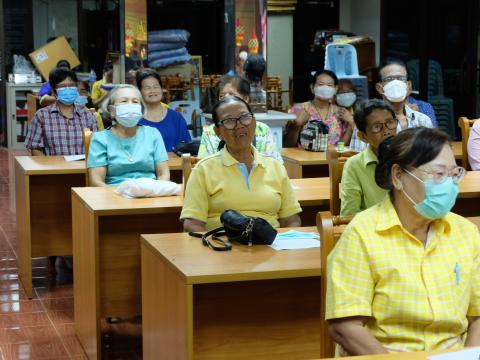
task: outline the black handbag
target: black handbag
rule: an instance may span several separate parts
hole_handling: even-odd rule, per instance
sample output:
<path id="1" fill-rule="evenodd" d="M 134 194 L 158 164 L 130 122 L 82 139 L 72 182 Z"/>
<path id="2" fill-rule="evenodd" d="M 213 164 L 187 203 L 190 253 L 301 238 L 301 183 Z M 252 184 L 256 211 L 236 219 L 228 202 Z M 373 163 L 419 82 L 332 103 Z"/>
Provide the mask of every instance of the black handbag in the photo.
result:
<path id="1" fill-rule="evenodd" d="M 225 211 L 220 215 L 220 220 L 223 226 L 209 231 L 204 234 L 192 232 L 188 235 L 201 238 L 204 246 L 208 246 L 217 251 L 224 251 L 231 250 L 232 246 L 231 242 L 235 241 L 250 246 L 254 244 L 261 245 L 271 245 L 275 239 L 277 232 L 266 220 L 258 217 L 252 217 L 243 215 L 235 210 L 230 209 Z M 219 236 L 227 235 L 228 240 L 222 240 Z M 211 235 L 211 240 L 208 239 Z"/>
<path id="2" fill-rule="evenodd" d="M 181 157 L 183 153 L 188 153 L 194 156 L 197 156 L 199 150 L 200 144 L 200 139 L 194 139 L 192 140 L 187 142 L 183 141 L 177 144 L 172 150 L 174 153 Z"/>

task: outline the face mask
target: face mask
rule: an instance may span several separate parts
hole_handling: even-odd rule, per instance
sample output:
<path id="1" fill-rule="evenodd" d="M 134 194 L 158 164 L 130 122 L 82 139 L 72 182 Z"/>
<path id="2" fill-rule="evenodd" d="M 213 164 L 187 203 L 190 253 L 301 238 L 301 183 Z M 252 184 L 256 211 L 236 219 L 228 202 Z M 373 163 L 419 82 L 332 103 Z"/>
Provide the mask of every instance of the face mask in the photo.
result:
<path id="1" fill-rule="evenodd" d="M 129 128 L 136 126 L 138 122 L 142 117 L 142 109 L 140 104 L 123 104 L 115 106 L 115 120 L 124 127 Z"/>
<path id="2" fill-rule="evenodd" d="M 80 107 L 81 107 L 85 106 L 88 102 L 88 97 L 84 95 L 79 95 L 75 100 L 74 102 L 75 106 Z"/>
<path id="3" fill-rule="evenodd" d="M 332 99 L 336 92 L 336 89 L 333 87 L 325 85 L 320 85 L 322 86 L 315 86 L 314 91 L 315 96 L 321 99 L 326 100 Z"/>
<path id="4" fill-rule="evenodd" d="M 338 105 L 342 106 L 347 108 L 353 105 L 353 104 L 356 100 L 356 94 L 353 92 L 349 92 L 347 93 L 337 94 L 336 97 L 336 101 Z"/>
<path id="5" fill-rule="evenodd" d="M 59 88 L 56 90 L 57 94 L 57 98 L 62 104 L 67 105 L 72 105 L 78 96 L 78 89 L 75 87 L 62 87 L 64 88 Z"/>
<path id="6" fill-rule="evenodd" d="M 393 102 L 401 102 L 406 98 L 407 92 L 407 85 L 405 82 L 398 80 L 393 80 L 386 84 L 383 88 L 385 97 L 390 101 Z"/>
<path id="7" fill-rule="evenodd" d="M 422 180 L 407 170 L 404 170 L 410 175 L 424 184 L 425 192 L 425 198 L 420 203 L 416 204 L 413 200 L 402 188 L 402 192 L 414 205 L 415 210 L 421 215 L 426 218 L 433 219 L 439 219 L 443 217 L 453 208 L 459 191 L 458 184 L 454 183 L 452 177 L 447 177 L 445 181 L 441 183 L 436 183 L 431 179 Z"/>

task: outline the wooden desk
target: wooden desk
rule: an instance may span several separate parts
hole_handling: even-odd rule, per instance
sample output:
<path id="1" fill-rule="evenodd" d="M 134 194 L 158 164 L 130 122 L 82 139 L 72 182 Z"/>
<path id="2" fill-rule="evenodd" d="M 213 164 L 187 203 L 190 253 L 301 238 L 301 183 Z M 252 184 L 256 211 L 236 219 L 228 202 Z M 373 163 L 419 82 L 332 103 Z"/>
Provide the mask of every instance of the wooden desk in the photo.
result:
<path id="1" fill-rule="evenodd" d="M 169 359 L 173 357 L 180 359 L 248 359 L 263 358 L 267 354 L 274 359 L 302 359 L 318 357 L 320 349 L 320 278 L 320 248 L 285 251 L 277 251 L 265 246 L 244 246 L 235 244 L 231 252 L 216 252 L 202 245 L 201 240 L 182 234 L 142 235 L 141 245 L 142 267 L 142 309 L 143 359 Z M 315 227 L 308 231 L 316 231 Z"/>
<path id="2" fill-rule="evenodd" d="M 72 200 L 74 271 L 74 295 L 76 330 L 84 348 L 91 358 L 97 357 L 100 344 L 100 319 L 104 317 L 127 317 L 141 314 L 140 305 L 140 256 L 139 235 L 146 233 L 176 233 L 182 231 L 182 223 L 178 220 L 183 204 L 183 196 L 141 199 L 125 199 L 114 193 L 111 187 L 84 188 L 72 188 Z M 329 187 L 328 179 L 297 179 L 292 181 L 296 195 L 305 212 L 309 217 L 310 225 L 315 225 L 315 216 L 318 210 L 328 207 Z"/>
<path id="3" fill-rule="evenodd" d="M 71 229 L 72 225 L 71 216 L 71 188 L 85 186 L 85 161 L 66 162 L 62 156 L 16 156 L 15 160 L 16 210 L 17 232 L 17 249 L 19 276 L 29 298 L 32 298 L 32 257 L 51 256 L 72 255 Z M 182 182 L 181 163 L 181 158 L 173 153 L 169 153 L 169 165 L 172 175 Z"/>
<path id="4" fill-rule="evenodd" d="M 328 167 L 328 163 L 326 159 L 326 152 L 314 152 L 308 151 L 298 148 L 282 148 L 281 152 L 288 175 L 291 179 L 300 178 L 329 177 Z M 462 142 L 453 142 L 453 149 L 456 160 L 460 163 L 462 156 Z"/>

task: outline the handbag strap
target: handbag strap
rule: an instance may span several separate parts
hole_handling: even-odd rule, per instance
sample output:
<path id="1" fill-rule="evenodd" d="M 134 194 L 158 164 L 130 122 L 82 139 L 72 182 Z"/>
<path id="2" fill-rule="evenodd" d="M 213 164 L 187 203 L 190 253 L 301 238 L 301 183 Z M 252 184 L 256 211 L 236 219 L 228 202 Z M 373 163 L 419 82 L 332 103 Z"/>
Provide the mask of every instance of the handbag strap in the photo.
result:
<path id="1" fill-rule="evenodd" d="M 228 251 L 232 249 L 232 244 L 227 240 L 222 240 L 219 236 L 227 235 L 226 234 L 223 227 L 218 227 L 207 232 L 203 234 L 195 232 L 189 232 L 189 235 L 194 237 L 201 238 L 203 245 L 211 248 L 216 251 Z M 212 242 L 207 238 L 210 236 L 212 237 Z M 220 244 L 215 246 L 215 243 Z"/>

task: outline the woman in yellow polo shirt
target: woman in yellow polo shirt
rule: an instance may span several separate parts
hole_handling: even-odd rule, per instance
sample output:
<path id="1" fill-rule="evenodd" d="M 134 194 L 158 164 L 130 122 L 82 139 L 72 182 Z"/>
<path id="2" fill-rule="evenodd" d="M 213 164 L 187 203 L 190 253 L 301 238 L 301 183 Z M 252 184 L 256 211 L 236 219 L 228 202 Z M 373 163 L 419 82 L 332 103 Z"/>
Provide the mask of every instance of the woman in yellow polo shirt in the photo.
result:
<path id="1" fill-rule="evenodd" d="M 384 353 L 394 351 L 440 350 L 480 345 L 480 238 L 478 228 L 468 220 L 451 212 L 458 193 L 458 183 L 464 178 L 465 170 L 456 164 L 448 136 L 438 129 L 412 128 L 400 132 L 389 145 L 384 141 L 379 148 L 379 161 L 375 174 L 377 184 L 391 193 L 382 202 L 356 215 L 344 232 L 328 259 L 327 266 L 328 278 L 326 315 L 333 339 L 340 345 L 337 350 L 341 354 L 358 355 Z"/>
<path id="2" fill-rule="evenodd" d="M 251 144 L 255 135 L 256 122 L 249 105 L 241 98 L 234 96 L 226 96 L 216 104 L 212 112 L 215 133 L 226 143 L 225 147 L 216 153 L 201 160 L 193 169 L 186 188 L 184 204 L 180 218 L 184 223 L 184 230 L 189 231 L 203 231 L 215 228 L 221 225 L 219 218 L 223 210 L 234 209 L 245 215 L 261 217 L 268 221 L 273 227 L 285 227 L 300 226 L 301 222 L 298 214 L 302 211 L 295 197 L 284 166 L 277 160 L 271 157 L 260 154 Z"/>

